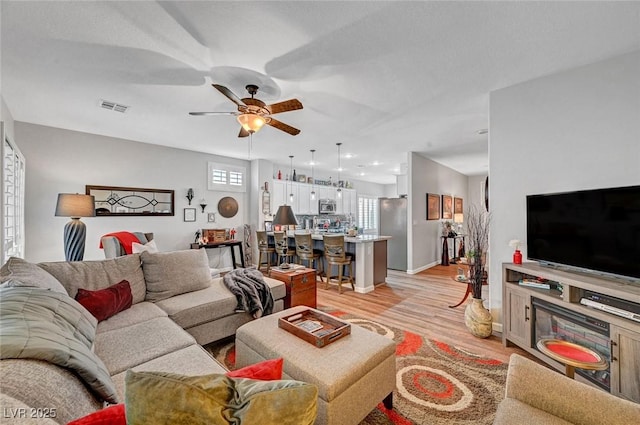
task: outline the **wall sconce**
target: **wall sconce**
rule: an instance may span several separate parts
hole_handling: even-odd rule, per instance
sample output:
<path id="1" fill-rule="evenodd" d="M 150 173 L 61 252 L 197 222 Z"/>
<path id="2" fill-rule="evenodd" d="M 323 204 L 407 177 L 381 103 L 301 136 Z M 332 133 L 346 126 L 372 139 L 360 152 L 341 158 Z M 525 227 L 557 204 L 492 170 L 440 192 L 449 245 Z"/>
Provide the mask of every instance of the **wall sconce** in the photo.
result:
<path id="1" fill-rule="evenodd" d="M 206 200 L 204 198 L 200 200 L 200 206 L 202 209 L 202 213 L 206 212 L 205 211 L 205 207 L 206 209 L 207 204 Z"/>
<path id="2" fill-rule="evenodd" d="M 189 188 L 187 192 L 186 198 L 188 199 L 189 205 L 191 205 L 191 202 L 194 196 L 194 193 L 192 188 Z"/>

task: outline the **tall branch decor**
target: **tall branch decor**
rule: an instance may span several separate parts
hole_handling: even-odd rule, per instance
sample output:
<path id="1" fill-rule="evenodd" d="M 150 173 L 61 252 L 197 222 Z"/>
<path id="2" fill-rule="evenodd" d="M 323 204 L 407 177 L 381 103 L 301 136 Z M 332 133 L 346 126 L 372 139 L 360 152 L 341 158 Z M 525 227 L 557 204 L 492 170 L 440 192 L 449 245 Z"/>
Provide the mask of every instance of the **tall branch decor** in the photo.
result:
<path id="1" fill-rule="evenodd" d="M 465 324 L 472 334 L 478 337 L 485 338 L 491 335 L 492 329 L 492 320 L 491 313 L 485 308 L 482 298 L 482 289 L 483 283 L 487 278 L 485 273 L 486 257 L 488 246 L 490 215 L 473 205 L 471 205 L 467 213 L 467 226 L 469 245 L 469 266 L 470 270 L 469 279 L 472 291 L 472 298 L 466 308 L 465 313 Z"/>

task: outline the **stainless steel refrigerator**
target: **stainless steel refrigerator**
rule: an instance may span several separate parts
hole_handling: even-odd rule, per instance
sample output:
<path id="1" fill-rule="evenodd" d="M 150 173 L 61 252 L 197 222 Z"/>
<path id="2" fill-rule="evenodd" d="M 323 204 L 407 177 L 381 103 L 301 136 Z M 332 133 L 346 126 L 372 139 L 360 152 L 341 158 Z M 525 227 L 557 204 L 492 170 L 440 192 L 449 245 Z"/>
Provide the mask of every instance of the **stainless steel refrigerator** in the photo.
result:
<path id="1" fill-rule="evenodd" d="M 407 207 L 408 203 L 406 198 L 379 198 L 379 218 L 380 222 L 379 235 L 392 236 L 392 239 L 387 241 L 387 260 L 389 269 L 407 271 Z"/>

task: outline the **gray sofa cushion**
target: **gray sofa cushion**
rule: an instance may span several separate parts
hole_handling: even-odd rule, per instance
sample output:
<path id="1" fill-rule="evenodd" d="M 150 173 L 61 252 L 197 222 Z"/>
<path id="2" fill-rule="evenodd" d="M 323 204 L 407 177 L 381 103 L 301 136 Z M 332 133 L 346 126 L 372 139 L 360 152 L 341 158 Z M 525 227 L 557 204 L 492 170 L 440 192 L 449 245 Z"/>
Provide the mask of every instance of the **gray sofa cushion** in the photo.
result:
<path id="1" fill-rule="evenodd" d="M 167 317 L 167 313 L 153 303 L 145 301 L 134 305 L 128 309 L 122 311 L 106 320 L 98 323 L 96 332 L 100 333 L 122 328 L 160 317 Z"/>
<path id="2" fill-rule="evenodd" d="M 167 317 L 160 317 L 126 327 L 96 334 L 95 345 L 95 353 L 102 359 L 110 374 L 114 375 L 141 364 L 169 353 L 191 345 L 195 343 L 195 339 Z"/>
<path id="3" fill-rule="evenodd" d="M 208 287 L 200 290 L 179 295 L 157 302 L 158 306 L 167 313 L 172 320 L 185 329 L 207 322 L 213 321 L 222 317 L 234 314 L 234 312 L 237 302 L 234 296 L 221 283 L 222 279 L 218 278 L 213 280 L 212 284 Z"/>
<path id="4" fill-rule="evenodd" d="M 33 287 L 37 287 L 54 291 L 66 294 L 67 292 L 61 283 L 52 275 L 34 264 L 17 257 L 12 257 L 0 268 L 0 286 L 11 287 L 22 286 Z"/>
<path id="5" fill-rule="evenodd" d="M 222 278 L 215 278 L 207 288 L 200 290 L 179 295 L 155 303 L 163 310 L 168 313 L 169 317 L 186 330 L 203 323 L 210 322 L 223 317 L 236 314 L 235 309 L 237 305 L 237 301 L 235 297 L 224 284 Z M 266 277 L 264 279 L 271 289 L 273 298 L 276 299 L 284 298 L 286 294 L 286 286 L 280 281 Z"/>
<path id="6" fill-rule="evenodd" d="M 190 346 L 165 355 L 132 368 L 135 371 L 154 371 L 175 373 L 193 376 L 200 375 L 205 375 L 215 373 L 223 374 L 227 372 L 227 369 L 210 356 L 200 345 L 195 344 Z M 125 371 L 111 377 L 114 382 L 119 395 L 124 401 L 126 371 Z"/>
<path id="7" fill-rule="evenodd" d="M 205 249 L 155 253 L 145 252 L 141 253 L 143 271 L 147 287 L 146 300 L 156 302 L 181 294 L 207 288 L 211 282 L 211 274 Z"/>
<path id="8" fill-rule="evenodd" d="M 117 258 L 95 261 L 61 262 L 45 262 L 37 264 L 60 281 L 70 296 L 75 298 L 78 288 L 88 289 L 93 291 L 103 289 L 125 280 L 129 281 L 131 288 L 133 305 L 145 300 L 146 287 L 139 254 L 133 254 Z"/>

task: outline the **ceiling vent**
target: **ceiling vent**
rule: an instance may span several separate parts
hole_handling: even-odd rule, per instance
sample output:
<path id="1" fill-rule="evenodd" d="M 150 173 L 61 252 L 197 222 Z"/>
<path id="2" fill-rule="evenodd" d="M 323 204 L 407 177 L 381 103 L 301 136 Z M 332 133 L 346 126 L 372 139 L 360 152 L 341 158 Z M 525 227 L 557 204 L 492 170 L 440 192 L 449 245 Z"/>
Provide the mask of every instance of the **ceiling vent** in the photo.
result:
<path id="1" fill-rule="evenodd" d="M 100 105 L 101 107 L 106 109 L 111 110 L 122 113 L 126 112 L 129 107 L 124 105 L 109 101 L 105 100 L 101 100 L 101 104 Z"/>

